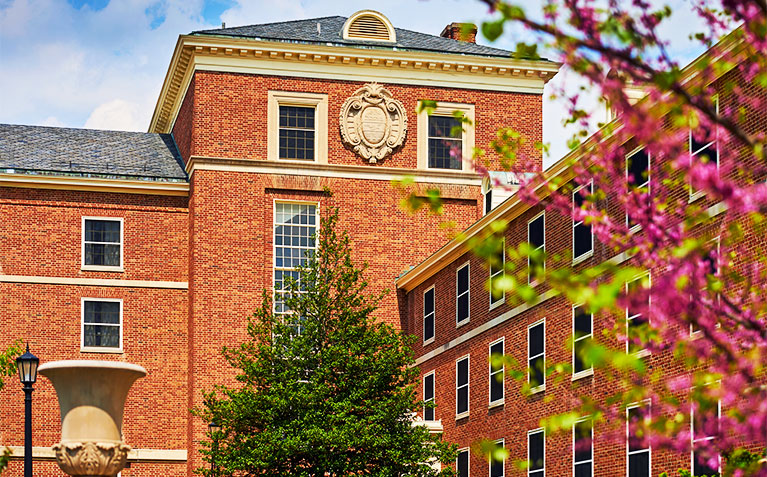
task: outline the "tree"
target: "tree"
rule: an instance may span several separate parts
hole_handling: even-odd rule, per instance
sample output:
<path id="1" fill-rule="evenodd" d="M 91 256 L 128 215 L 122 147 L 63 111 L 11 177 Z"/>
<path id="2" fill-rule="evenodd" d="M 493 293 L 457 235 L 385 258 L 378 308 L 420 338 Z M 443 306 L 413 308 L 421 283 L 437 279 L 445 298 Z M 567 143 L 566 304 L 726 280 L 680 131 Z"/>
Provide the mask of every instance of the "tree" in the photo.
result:
<path id="1" fill-rule="evenodd" d="M 276 314 L 269 292 L 264 291 L 263 302 L 248 323 L 249 341 L 223 352 L 228 363 L 238 370 L 237 386 L 220 386 L 205 396 L 203 408 L 196 411 L 206 420 L 215 420 L 223 429 L 215 435 L 217 452 L 203 451 L 209 460 L 214 459 L 218 475 L 317 476 L 375 475 L 380 476 L 425 476 L 452 475 L 451 470 L 435 471 L 431 462 L 449 462 L 455 460 L 455 447 L 430 434 L 425 427 L 413 424 L 413 411 L 424 405 L 416 399 L 415 384 L 419 371 L 413 367 L 412 339 L 373 317 L 380 296 L 366 295 L 367 282 L 363 277 L 364 268 L 356 267 L 350 257 L 350 242 L 347 233 L 336 233 L 337 212 L 333 211 L 322 221 L 316 254 L 307 257 L 296 282 L 292 280 L 281 298 L 290 312 Z M 212 475 L 210 471 L 200 469 L 201 474 Z"/>
<path id="2" fill-rule="evenodd" d="M 23 352 L 20 341 L 16 341 L 9 346 L 5 351 L 0 351 L 0 391 L 2 390 L 5 384 L 3 378 L 13 376 L 16 372 L 16 365 L 15 358 Z M 0 448 L 0 472 L 1 474 L 6 467 L 10 459 L 10 450 L 6 448 Z"/>
<path id="3" fill-rule="evenodd" d="M 573 151 L 564 160 L 574 173 L 556 177 L 545 171 L 523 185 L 517 194 L 524 200 L 583 223 L 619 259 L 584 268 L 572 265 L 571 256 L 548 256 L 542 279 L 555 290 L 599 316 L 611 318 L 613 326 L 581 349 L 581 358 L 593 364 L 598 375 L 619 381 L 618 391 L 601 401 L 582 396 L 578 406 L 542 422 L 550 432 L 570 430 L 575 419 L 588 413 L 612 431 L 612 439 L 624 443 L 629 403 L 652 402 L 651 413 L 632 424 L 652 448 L 688 453 L 694 448 L 699 474 L 717 470 L 720 456 L 744 455 L 747 449 L 758 452 L 767 440 L 767 359 L 767 322 L 765 230 L 767 206 L 767 3 L 763 0 L 695 1 L 686 22 L 703 24 L 702 31 L 690 35 L 690 42 L 708 51 L 688 67 L 681 67 L 669 53 L 664 34 L 674 30 L 671 8 L 646 1 L 547 0 L 541 12 L 527 12 L 522 5 L 502 0 L 484 0 L 495 16 L 481 28 L 487 39 L 497 39 L 507 28 L 525 27 L 535 38 L 535 43 L 518 45 L 516 55 L 533 59 L 540 48 L 587 81 L 587 90 L 600 92 L 617 117 L 590 136 L 588 130 L 599 112 L 585 109 L 579 92 L 555 91 L 571 105 L 564 123 L 579 126 L 569 143 Z M 489 285 L 512 299 L 534 303 L 540 297 L 527 282 L 526 260 L 533 252 L 527 243 L 507 250 L 506 278 Z M 491 148 L 504 165 L 524 164 L 531 149 L 529 141 L 516 131 L 500 131 Z M 625 351 L 638 346 L 670 359 L 681 372 L 668 376 L 649 370 L 641 356 Z M 734 457 L 722 467 L 726 475 L 767 475 L 767 462 L 763 457 L 742 468 Z M 500 244 L 497 233 L 473 244 L 477 253 L 489 259 Z M 571 364 L 550 362 L 546 370 L 552 380 L 571 374 Z M 651 159 L 651 178 L 631 153 L 641 146 Z M 478 171 L 487 174 L 486 154 L 479 150 L 473 160 Z M 629 93 L 639 88 L 647 96 L 639 102 Z M 647 319 L 630 323 L 625 310 Z M 591 184 L 587 191 L 575 200 L 574 190 Z M 520 366 L 507 359 L 507 369 L 515 367 L 519 376 Z M 488 229 L 497 232 L 505 227 L 501 222 Z M 648 271 L 653 279 L 634 280 Z"/>

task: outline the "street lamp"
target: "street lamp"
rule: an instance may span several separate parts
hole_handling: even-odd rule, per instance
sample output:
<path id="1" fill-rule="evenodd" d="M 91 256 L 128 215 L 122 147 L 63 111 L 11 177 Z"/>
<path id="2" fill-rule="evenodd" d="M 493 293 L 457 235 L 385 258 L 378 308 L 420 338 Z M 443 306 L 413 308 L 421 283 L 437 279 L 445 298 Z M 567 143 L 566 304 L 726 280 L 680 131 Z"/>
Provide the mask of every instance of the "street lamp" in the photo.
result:
<path id="1" fill-rule="evenodd" d="M 29 351 L 29 345 L 27 342 L 26 352 L 17 358 L 16 362 L 19 374 L 20 381 L 24 385 L 23 389 L 25 393 L 25 440 L 24 463 L 24 477 L 32 477 L 32 396 L 31 396 L 33 389 L 32 385 L 36 382 L 39 359 Z"/>
<path id="2" fill-rule="evenodd" d="M 211 435 L 212 441 L 211 464 L 211 472 L 215 477 L 216 473 L 216 464 L 215 460 L 218 448 L 218 437 L 217 435 L 221 428 L 215 420 L 211 420 L 208 426 L 209 431 Z"/>

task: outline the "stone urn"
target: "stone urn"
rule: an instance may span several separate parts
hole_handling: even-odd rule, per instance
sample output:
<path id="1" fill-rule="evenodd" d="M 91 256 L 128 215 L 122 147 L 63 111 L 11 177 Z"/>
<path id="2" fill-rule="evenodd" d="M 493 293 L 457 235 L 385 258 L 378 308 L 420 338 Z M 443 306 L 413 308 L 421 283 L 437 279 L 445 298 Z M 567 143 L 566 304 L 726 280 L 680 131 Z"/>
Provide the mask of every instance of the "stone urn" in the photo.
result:
<path id="1" fill-rule="evenodd" d="M 127 363 L 107 361 L 73 360 L 44 363 L 39 368 L 39 372 L 53 383 L 59 401 L 62 433 L 61 442 L 52 447 L 59 467 L 68 475 L 77 476 L 114 477 L 125 467 L 130 447 L 122 441 L 122 426 L 124 406 L 130 388 L 136 379 L 146 376 L 146 370 L 141 366 Z"/>

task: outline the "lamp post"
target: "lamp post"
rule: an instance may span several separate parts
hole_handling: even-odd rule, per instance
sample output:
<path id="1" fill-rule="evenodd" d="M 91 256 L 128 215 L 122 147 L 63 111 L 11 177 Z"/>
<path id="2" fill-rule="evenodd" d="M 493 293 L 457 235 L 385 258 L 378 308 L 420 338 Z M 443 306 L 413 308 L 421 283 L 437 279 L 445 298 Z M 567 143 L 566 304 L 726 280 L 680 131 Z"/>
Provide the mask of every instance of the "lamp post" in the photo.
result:
<path id="1" fill-rule="evenodd" d="M 32 398 L 33 384 L 36 382 L 39 359 L 29 351 L 29 344 L 27 343 L 26 351 L 23 355 L 19 356 L 16 360 L 20 381 L 24 385 L 23 389 L 25 393 L 25 440 L 24 463 L 24 477 L 32 477 Z"/>
<path id="2" fill-rule="evenodd" d="M 217 469 L 215 459 L 218 449 L 218 437 L 217 435 L 221 428 L 215 420 L 210 420 L 212 421 L 208 424 L 208 428 L 211 435 L 212 440 L 211 459 L 211 473 L 215 476 L 217 472 L 216 471 Z"/>

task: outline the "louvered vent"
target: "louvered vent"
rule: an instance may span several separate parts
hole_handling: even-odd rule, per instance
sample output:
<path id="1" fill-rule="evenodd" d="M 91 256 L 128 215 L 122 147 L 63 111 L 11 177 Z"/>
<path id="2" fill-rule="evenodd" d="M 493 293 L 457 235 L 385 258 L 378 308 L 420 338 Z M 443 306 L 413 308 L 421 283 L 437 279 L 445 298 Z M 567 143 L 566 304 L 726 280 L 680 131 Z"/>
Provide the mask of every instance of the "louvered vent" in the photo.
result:
<path id="1" fill-rule="evenodd" d="M 390 22 L 380 13 L 370 10 L 365 10 L 352 15 L 348 20 L 344 27 L 344 39 L 359 39 L 375 41 L 383 41 L 392 42 L 396 41 L 394 29 Z"/>

